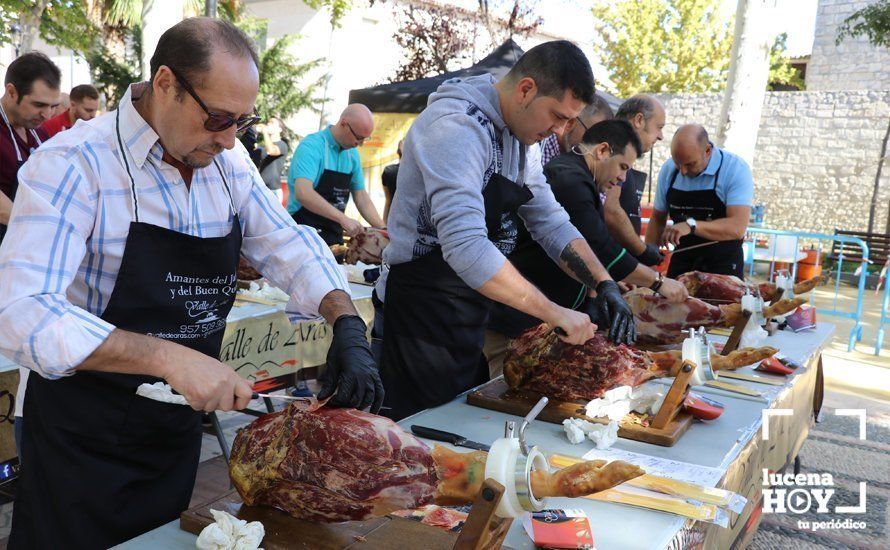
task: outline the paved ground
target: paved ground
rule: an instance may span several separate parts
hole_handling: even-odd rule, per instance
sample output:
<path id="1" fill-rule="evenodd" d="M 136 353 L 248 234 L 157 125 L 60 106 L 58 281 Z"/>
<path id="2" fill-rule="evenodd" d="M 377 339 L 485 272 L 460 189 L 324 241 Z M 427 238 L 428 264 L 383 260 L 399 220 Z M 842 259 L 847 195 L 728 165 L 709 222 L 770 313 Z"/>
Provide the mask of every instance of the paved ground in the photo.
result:
<path id="1" fill-rule="evenodd" d="M 831 473 L 837 485 L 839 505 L 857 505 L 858 482 L 867 482 L 867 512 L 853 519 L 867 523 L 864 529 L 836 529 L 815 531 L 798 527 L 797 520 L 823 521 L 828 518 L 787 514 L 765 516 L 751 546 L 757 549 L 790 548 L 794 549 L 847 548 L 890 548 L 890 520 L 887 502 L 890 498 L 890 340 L 890 334 L 885 339 L 884 348 L 878 356 L 874 355 L 876 334 L 879 326 L 882 294 L 876 296 L 873 290 L 866 290 L 863 304 L 862 339 L 851 353 L 847 351 L 848 340 L 854 321 L 836 316 L 821 315 L 818 319 L 838 325 L 835 337 L 823 354 L 826 388 L 823 421 L 815 426 L 800 452 L 802 472 Z M 837 294 L 833 286 L 821 287 L 814 292 L 816 307 L 851 311 L 855 308 L 857 289 L 842 284 Z M 858 440 L 859 427 L 855 418 L 833 416 L 833 409 L 865 409 L 867 416 L 867 441 Z"/>

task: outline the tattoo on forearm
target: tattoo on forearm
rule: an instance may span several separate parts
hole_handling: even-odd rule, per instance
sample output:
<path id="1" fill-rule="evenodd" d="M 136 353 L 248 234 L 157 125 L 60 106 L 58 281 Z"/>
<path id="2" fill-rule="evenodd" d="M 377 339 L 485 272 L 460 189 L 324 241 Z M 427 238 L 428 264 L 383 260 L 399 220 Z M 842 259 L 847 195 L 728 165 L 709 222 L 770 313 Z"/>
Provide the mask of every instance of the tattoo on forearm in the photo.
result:
<path id="1" fill-rule="evenodd" d="M 561 253 L 560 258 L 568 269 L 583 283 L 589 288 L 596 288 L 598 282 L 590 271 L 587 265 L 574 248 L 573 244 L 568 244 Z"/>

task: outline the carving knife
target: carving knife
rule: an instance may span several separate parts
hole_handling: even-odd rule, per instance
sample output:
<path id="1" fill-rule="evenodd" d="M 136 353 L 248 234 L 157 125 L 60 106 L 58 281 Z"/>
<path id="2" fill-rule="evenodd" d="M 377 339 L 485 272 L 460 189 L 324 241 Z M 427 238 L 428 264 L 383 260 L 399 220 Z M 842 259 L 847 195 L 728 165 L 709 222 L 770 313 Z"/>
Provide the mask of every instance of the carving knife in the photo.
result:
<path id="1" fill-rule="evenodd" d="M 473 441 L 472 441 L 460 435 L 427 427 L 415 425 L 411 425 L 411 431 L 417 436 L 437 441 L 449 443 L 453 445 L 476 450 L 489 451 L 491 446 Z"/>
<path id="2" fill-rule="evenodd" d="M 699 244 L 686 247 L 679 249 L 674 249 L 670 251 L 673 254 L 679 254 L 691 250 L 704 247 L 711 246 L 717 244 L 722 241 L 710 241 L 708 242 Z"/>
<path id="3" fill-rule="evenodd" d="M 276 399 L 290 401 L 302 401 L 309 402 L 311 398 L 299 396 L 293 396 L 273 394 L 264 393 L 260 393 L 254 392 L 252 395 L 252 399 L 265 398 Z"/>

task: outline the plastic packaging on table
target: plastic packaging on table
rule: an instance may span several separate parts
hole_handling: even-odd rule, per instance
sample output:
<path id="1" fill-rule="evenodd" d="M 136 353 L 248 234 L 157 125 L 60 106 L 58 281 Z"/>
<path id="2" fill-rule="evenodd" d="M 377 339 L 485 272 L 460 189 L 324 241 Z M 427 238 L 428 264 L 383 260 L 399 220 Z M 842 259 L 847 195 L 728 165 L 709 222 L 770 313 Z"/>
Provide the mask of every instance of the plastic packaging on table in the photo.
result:
<path id="1" fill-rule="evenodd" d="M 725 508 L 737 514 L 741 513 L 748 500 L 745 497 L 734 492 L 718 488 L 707 487 L 700 485 L 650 474 L 645 474 L 626 482 L 618 487 L 631 486 L 683 499 L 690 499 L 703 504 L 712 505 L 719 508 Z M 565 468 L 582 461 L 581 459 L 560 455 L 552 455 L 549 460 L 550 464 L 555 468 Z M 716 513 L 708 512 L 704 515 L 718 518 Z M 678 515 L 686 515 L 687 508 L 682 508 Z M 668 501 L 661 505 L 669 505 Z M 618 488 L 608 490 L 613 491 Z"/>
<path id="2" fill-rule="evenodd" d="M 528 536 L 532 539 L 536 547 L 558 549 L 592 549 L 594 542 L 589 520 L 585 512 L 580 509 L 554 509 L 524 514 L 522 523 Z"/>
<path id="3" fill-rule="evenodd" d="M 762 360 L 754 370 L 768 373 L 784 375 L 789 375 L 794 373 L 794 370 L 790 368 L 773 355 L 772 357 Z"/>

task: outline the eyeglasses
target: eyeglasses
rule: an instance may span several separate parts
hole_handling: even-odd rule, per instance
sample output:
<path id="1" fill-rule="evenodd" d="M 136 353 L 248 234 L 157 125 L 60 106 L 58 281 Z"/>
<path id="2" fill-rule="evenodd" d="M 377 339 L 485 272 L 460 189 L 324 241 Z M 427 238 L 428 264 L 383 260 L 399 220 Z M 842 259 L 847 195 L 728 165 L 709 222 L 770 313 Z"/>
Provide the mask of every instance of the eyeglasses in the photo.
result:
<path id="1" fill-rule="evenodd" d="M 359 136 L 352 128 L 351 126 L 348 122 L 344 121 L 344 123 L 352 134 L 357 142 L 361 144 L 365 141 L 370 138 L 370 136 L 364 137 Z"/>
<path id="2" fill-rule="evenodd" d="M 575 119 L 581 126 L 584 130 L 585 132 L 590 129 L 589 128 L 581 119 L 580 116 Z"/>
<path id="3" fill-rule="evenodd" d="M 571 152 L 579 156 L 592 155 L 596 152 L 594 149 L 586 147 L 585 145 L 579 143 L 571 147 Z M 609 148 L 609 156 L 613 156 L 613 151 L 612 146 L 606 143 Z"/>
<path id="4" fill-rule="evenodd" d="M 244 116 L 236 119 L 230 115 L 221 113 L 215 113 L 209 110 L 190 84 L 171 67 L 168 66 L 171 72 L 179 83 L 186 91 L 197 103 L 208 116 L 204 123 L 204 127 L 207 131 L 214 132 L 220 132 L 226 130 L 235 124 L 238 132 L 242 132 L 251 126 L 257 123 L 261 120 L 255 108 L 253 115 Z"/>

